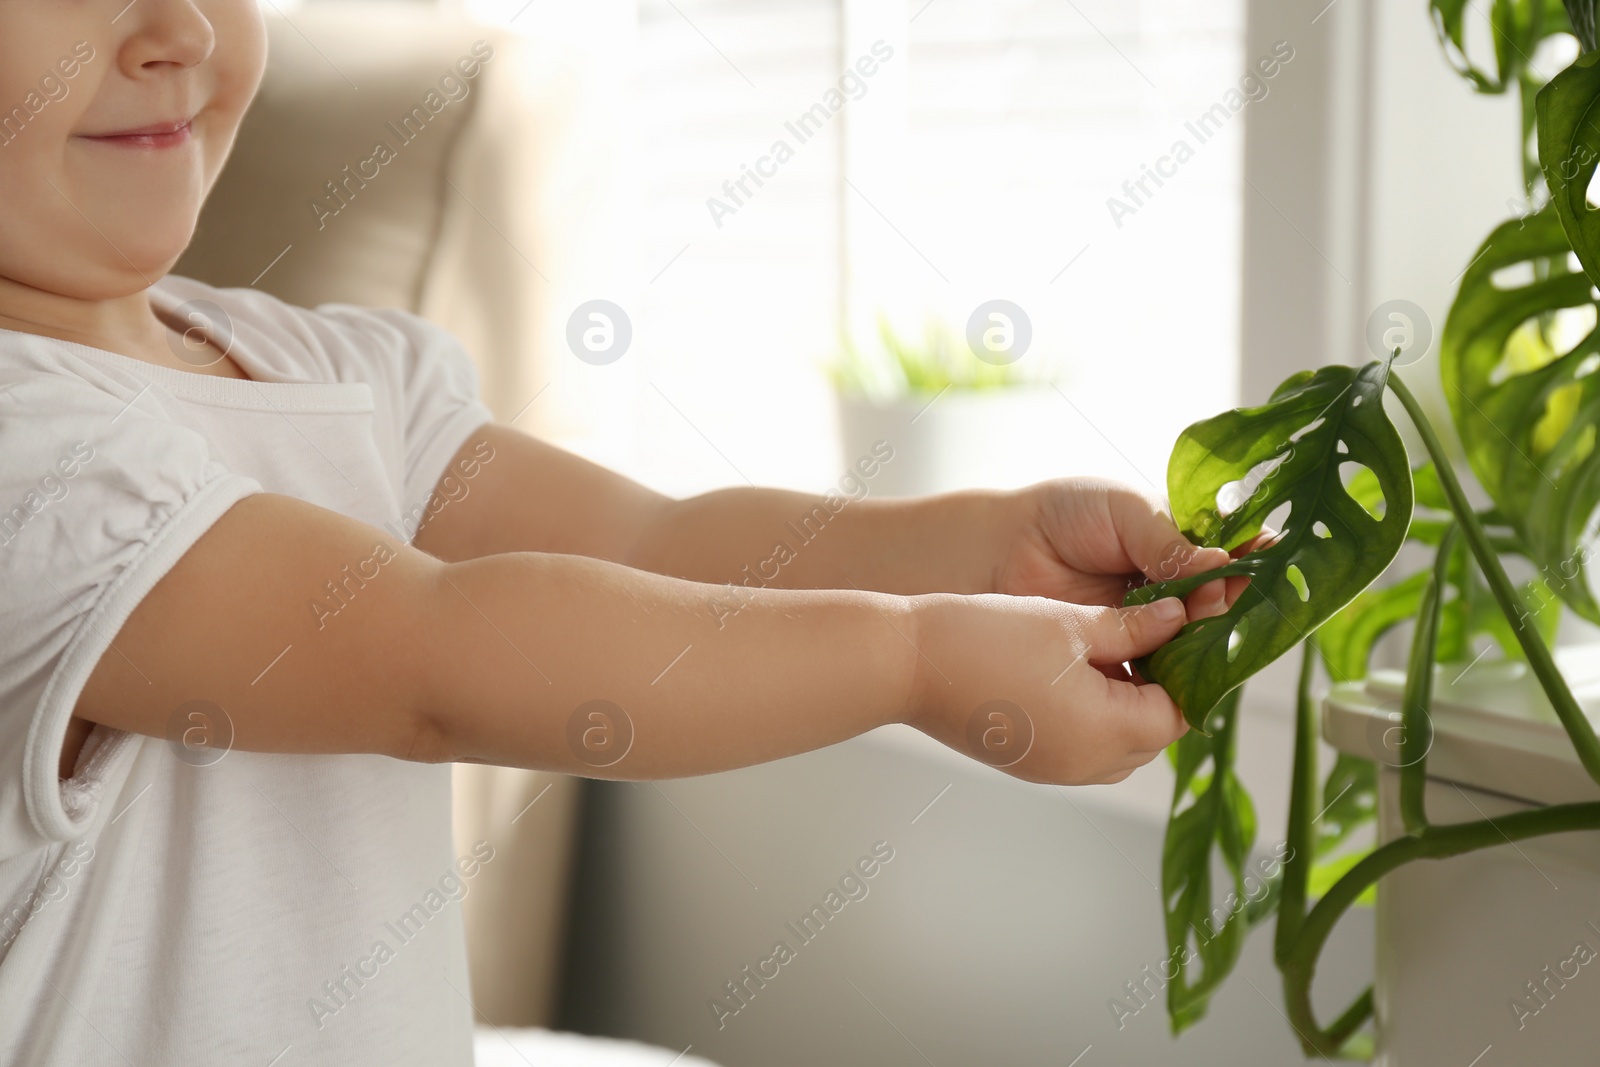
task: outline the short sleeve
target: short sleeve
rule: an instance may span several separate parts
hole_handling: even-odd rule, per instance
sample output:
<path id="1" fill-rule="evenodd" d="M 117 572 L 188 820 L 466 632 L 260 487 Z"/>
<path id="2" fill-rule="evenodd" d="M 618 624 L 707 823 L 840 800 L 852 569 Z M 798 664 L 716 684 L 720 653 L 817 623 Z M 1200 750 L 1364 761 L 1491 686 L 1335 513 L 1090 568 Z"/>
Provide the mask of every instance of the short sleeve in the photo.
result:
<path id="1" fill-rule="evenodd" d="M 29 370 L 0 372 L 0 633 L 0 860 L 49 842 L 72 840 L 90 828 L 111 775 L 122 771 L 140 739 L 115 730 L 68 782 L 58 778 L 59 757 L 68 721 L 84 684 L 126 619 L 150 589 L 231 505 L 262 487 L 218 461 L 203 434 L 171 420 L 157 391 L 124 397 L 70 375 Z"/>
<path id="2" fill-rule="evenodd" d="M 426 505 L 452 458 L 472 432 L 493 420 L 493 414 L 480 398 L 479 372 L 467 348 L 448 330 L 412 312 L 397 308 L 368 308 L 339 303 L 317 305 L 313 313 L 349 326 L 354 334 L 352 347 L 367 364 L 363 369 L 376 391 L 392 398 L 401 432 L 402 474 L 405 507 Z"/>

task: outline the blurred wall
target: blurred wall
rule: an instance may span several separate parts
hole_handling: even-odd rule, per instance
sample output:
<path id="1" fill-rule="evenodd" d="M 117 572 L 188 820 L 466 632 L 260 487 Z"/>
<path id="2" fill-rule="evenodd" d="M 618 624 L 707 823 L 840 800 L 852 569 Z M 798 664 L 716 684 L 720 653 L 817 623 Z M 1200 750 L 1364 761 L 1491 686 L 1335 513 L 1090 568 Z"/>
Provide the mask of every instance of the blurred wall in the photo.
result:
<path id="1" fill-rule="evenodd" d="M 1125 987 L 1166 957 L 1157 879 L 1169 775 L 1163 759 L 1116 786 L 1064 790 L 1021 782 L 955 754 L 905 727 L 890 727 L 822 751 L 736 772 L 657 784 L 591 782 L 561 1025 L 590 1032 L 643 1038 L 733 1067 L 809 1067 L 822 1063 L 893 1065 L 1066 1065 L 1092 1045 L 1082 1065 L 1132 1067 L 1299 1064 L 1298 1044 L 1278 1008 L 1281 996 L 1268 926 L 1254 930 L 1238 968 L 1203 1022 L 1175 1042 L 1169 1034 L 1163 998 L 1119 1020 L 1111 999 L 1137 1006 Z M 1324 1018 L 1343 1008 L 1371 977 L 1371 912 L 1359 908 L 1335 931 L 1320 970 L 1316 1000 Z M 790 928 L 881 840 L 895 856 L 806 944 Z M 720 1017 L 708 1004 L 760 965 L 781 938 L 795 954 L 735 1015 Z M 1253 754 L 1243 773 L 1258 778 L 1282 773 L 1288 738 L 1264 730 L 1262 755 L 1279 757 L 1275 768 Z M 1270 856 L 1279 840 L 1268 823 L 1256 851 Z"/>

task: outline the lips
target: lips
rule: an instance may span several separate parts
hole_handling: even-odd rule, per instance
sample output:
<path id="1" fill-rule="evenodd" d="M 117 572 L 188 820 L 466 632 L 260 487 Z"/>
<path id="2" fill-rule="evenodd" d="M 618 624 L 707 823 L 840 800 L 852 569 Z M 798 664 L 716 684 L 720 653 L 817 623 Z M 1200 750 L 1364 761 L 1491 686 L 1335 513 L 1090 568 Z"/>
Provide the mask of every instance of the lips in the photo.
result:
<path id="1" fill-rule="evenodd" d="M 83 139 L 93 142 L 119 146 L 160 148 L 176 146 L 188 140 L 191 132 L 191 120 L 180 119 L 99 135 L 84 135 Z"/>

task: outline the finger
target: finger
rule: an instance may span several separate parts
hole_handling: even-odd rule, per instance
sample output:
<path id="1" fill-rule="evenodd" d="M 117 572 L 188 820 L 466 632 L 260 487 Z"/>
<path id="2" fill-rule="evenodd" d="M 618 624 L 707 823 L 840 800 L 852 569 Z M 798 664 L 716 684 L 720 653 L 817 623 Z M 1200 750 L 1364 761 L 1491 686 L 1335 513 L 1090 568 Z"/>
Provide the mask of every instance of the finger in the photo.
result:
<path id="1" fill-rule="evenodd" d="M 1160 501 L 1129 489 L 1110 493 L 1108 503 L 1114 528 L 1130 560 L 1147 578 L 1157 581 L 1169 580 L 1212 569 L 1228 562 L 1230 557 L 1224 549 L 1197 547 L 1183 537 Z"/>
<path id="2" fill-rule="evenodd" d="M 1223 613 L 1232 607 L 1249 584 L 1248 576 L 1235 575 L 1214 583 L 1207 583 L 1207 587 L 1216 589 L 1216 600 L 1207 602 L 1205 617 Z M 1282 536 L 1282 532 L 1264 526 L 1256 537 L 1233 551 L 1232 558 L 1238 558 L 1267 548 Z"/>
<path id="3" fill-rule="evenodd" d="M 1120 745 L 1129 754 L 1163 750 L 1187 732 L 1189 728 L 1180 709 L 1161 686 L 1153 684 L 1138 686 L 1113 681 L 1108 683 L 1107 697 Z"/>
<path id="4" fill-rule="evenodd" d="M 1136 677 L 1129 669 L 1123 661 L 1118 663 L 1090 664 L 1108 679 L 1119 681 L 1132 681 Z"/>
<path id="5" fill-rule="evenodd" d="M 1281 532 L 1264 526 L 1255 538 L 1249 542 L 1238 547 L 1231 553 L 1230 558 L 1236 559 L 1269 546 L 1282 536 Z"/>
<path id="6" fill-rule="evenodd" d="M 1125 608 L 1093 608 L 1087 634 L 1089 642 L 1088 659 L 1094 664 L 1119 664 L 1152 652 L 1174 637 L 1187 620 L 1183 603 L 1176 597 L 1166 597 L 1148 604 Z"/>
<path id="7" fill-rule="evenodd" d="M 1193 620 L 1223 614 L 1232 605 L 1228 597 L 1228 578 L 1205 583 L 1192 592 L 1186 601 L 1190 619 Z M 1238 596 L 1235 592 L 1234 599 Z"/>

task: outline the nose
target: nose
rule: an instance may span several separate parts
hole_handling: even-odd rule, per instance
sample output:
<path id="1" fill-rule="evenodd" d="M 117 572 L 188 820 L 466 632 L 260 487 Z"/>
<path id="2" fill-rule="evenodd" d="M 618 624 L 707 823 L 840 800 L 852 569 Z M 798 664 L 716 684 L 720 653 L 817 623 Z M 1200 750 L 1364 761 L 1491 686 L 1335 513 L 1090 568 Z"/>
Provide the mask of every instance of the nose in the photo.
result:
<path id="1" fill-rule="evenodd" d="M 134 0 L 117 20 L 126 36 L 119 53 L 119 63 L 127 77 L 136 78 L 197 66 L 210 56 L 216 45 L 215 31 L 210 21 L 192 0 Z"/>

